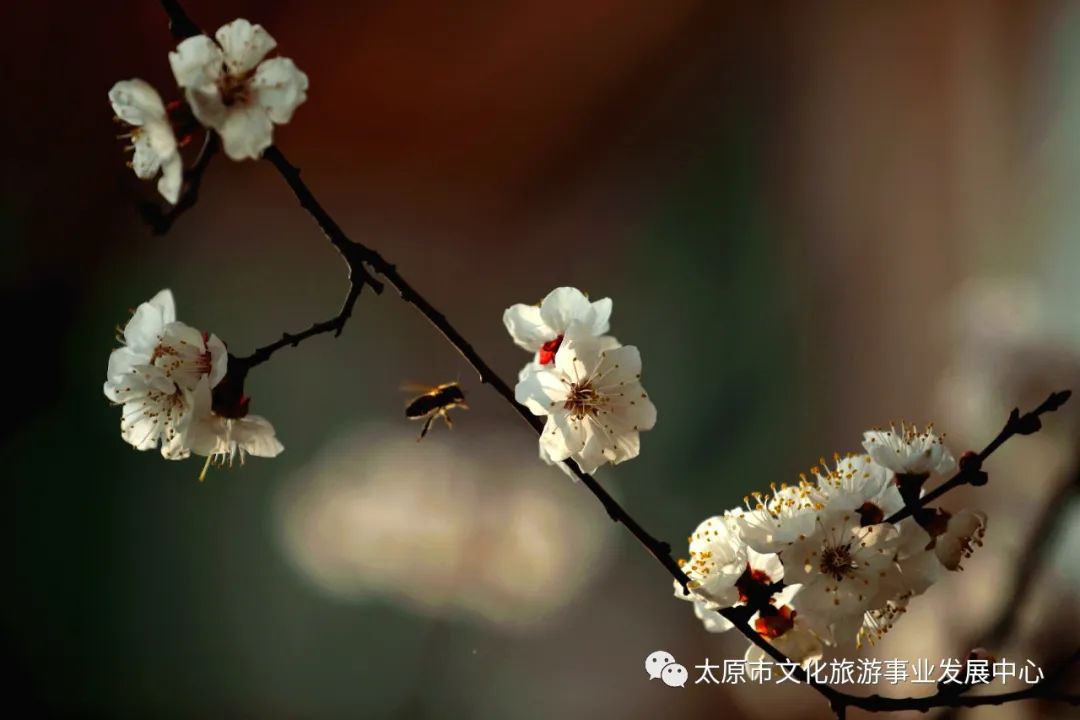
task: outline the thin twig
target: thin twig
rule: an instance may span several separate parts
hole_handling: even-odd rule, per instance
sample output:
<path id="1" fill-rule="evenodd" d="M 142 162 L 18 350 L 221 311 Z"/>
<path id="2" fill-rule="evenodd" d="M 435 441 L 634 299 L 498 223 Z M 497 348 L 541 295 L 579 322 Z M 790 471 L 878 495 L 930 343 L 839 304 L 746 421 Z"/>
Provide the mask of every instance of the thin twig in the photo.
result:
<path id="1" fill-rule="evenodd" d="M 332 331 L 339 336 L 364 285 L 381 292 L 382 284 L 373 278 L 368 267 L 397 290 L 402 299 L 416 308 L 446 339 L 476 371 L 482 383 L 491 385 L 535 431 L 542 434 L 545 423 L 516 401 L 513 390 L 483 359 L 447 318 L 401 276 L 394 265 L 386 261 L 377 251 L 349 238 L 318 201 L 301 177 L 300 170 L 274 145 L 264 152 L 264 158 L 272 164 L 347 263 L 350 273 L 350 291 L 339 314 L 300 333 L 283 335 L 280 340 L 258 349 L 251 355 L 233 360 L 244 372 L 268 359 L 278 350 L 286 346 L 295 346 L 307 338 Z M 813 682 L 801 670 L 795 675 L 825 697 L 841 720 L 849 706 L 873 711 L 914 709 L 922 710 L 954 704 L 967 705 L 996 704 L 1039 696 L 1076 702 L 1076 698 L 1037 693 L 1044 683 L 1022 691 L 993 696 L 907 698 L 897 699 L 874 696 L 859 697 L 843 693 L 825 684 Z M 671 556 L 670 545 L 652 536 L 590 475 L 583 472 L 573 460 L 564 463 L 602 505 L 611 519 L 624 525 L 685 590 L 690 580 Z M 748 625 L 750 608 L 725 608 L 720 611 L 740 632 L 777 662 L 790 663 L 789 659 Z M 199 29 L 176 0 L 162 0 L 162 5 L 170 20 L 170 30 L 178 40 L 199 33 Z M 1030 413 L 1021 419 L 1015 411 L 1001 434 L 979 455 L 982 460 L 1013 434 L 1032 432 Z M 927 502 L 970 480 L 965 477 L 963 483 L 951 481 L 927 497 Z M 1060 395 L 1054 407 L 1038 409 L 1033 415 L 1036 430 L 1039 414 L 1054 409 L 1068 398 L 1067 392 Z M 1026 419 L 1028 424 L 1022 427 L 1016 423 Z"/>
<path id="2" fill-rule="evenodd" d="M 169 19 L 169 31 L 177 41 L 203 33 L 200 27 L 192 21 L 180 3 L 176 0 L 161 0 L 162 7 Z"/>
<path id="3" fill-rule="evenodd" d="M 230 358 L 229 372 L 239 371 L 245 375 L 251 369 L 267 361 L 278 350 L 288 346 L 296 347 L 304 340 L 317 335 L 333 332 L 335 337 L 340 336 L 353 311 L 356 302 L 359 296 L 362 285 L 350 282 L 350 288 L 340 311 L 334 317 L 322 322 L 313 323 L 307 330 L 295 334 L 283 333 L 280 339 L 257 349 L 248 356 Z"/>

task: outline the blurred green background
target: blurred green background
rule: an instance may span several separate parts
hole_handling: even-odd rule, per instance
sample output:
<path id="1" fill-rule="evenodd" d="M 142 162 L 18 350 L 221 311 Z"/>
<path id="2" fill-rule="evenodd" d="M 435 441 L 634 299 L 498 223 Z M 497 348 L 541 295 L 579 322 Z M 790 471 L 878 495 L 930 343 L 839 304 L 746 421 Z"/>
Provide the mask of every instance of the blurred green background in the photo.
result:
<path id="1" fill-rule="evenodd" d="M 191 2 L 188 11 L 209 30 L 239 16 L 263 24 L 312 80 L 308 101 L 274 137 L 343 227 L 390 258 L 507 379 L 527 360 L 502 329 L 502 309 L 568 284 L 614 300 L 613 335 L 643 352 L 644 382 L 660 411 L 639 458 L 599 477 L 645 526 L 678 550 L 698 522 L 812 465 L 820 454 L 857 449 L 861 431 L 894 419 L 935 420 L 956 453 L 988 441 L 1013 405 L 1031 406 L 1052 389 L 1080 386 L 1080 208 L 1080 6 L 1070 2 L 740 3 L 628 0 L 470 2 Z M 0 453 L 14 492 L 14 592 L 5 593 L 5 632 L 16 663 L 16 697 L 38 715 L 133 717 L 829 717 L 827 707 L 805 688 L 663 687 L 641 672 L 645 655 L 662 647 L 688 666 L 742 655 L 745 640 L 705 634 L 687 605 L 671 600 L 670 580 L 583 490 L 537 460 L 534 435 L 393 292 L 363 296 L 344 335 L 284 350 L 248 378 L 254 411 L 273 420 L 286 453 L 197 479 L 201 465 L 134 451 L 118 437 L 118 413 L 100 393 L 115 325 L 163 286 L 176 293 L 181 320 L 216 333 L 238 354 L 335 313 L 347 287 L 341 262 L 268 164 L 213 162 L 197 205 L 165 237 L 153 237 L 134 209 L 154 193 L 127 170 L 105 96 L 114 80 L 142 76 L 171 96 L 166 22 L 155 1 L 104 4 L 6 6 L 8 104 L 0 227 L 13 411 L 3 419 Z M 991 462 L 992 485 L 949 501 L 989 511 L 989 540 L 967 569 L 928 593 L 876 652 L 883 657 L 950 657 L 966 651 L 1007 594 L 1013 561 L 1045 499 L 1075 466 L 1080 415 L 1075 401 L 1038 436 L 1012 442 Z M 1005 654 L 1044 662 L 1078 640 L 1075 626 L 1045 621 L 1077 614 L 1077 509 L 1070 510 Z M 462 381 L 472 407 L 417 445 L 400 385 Z M 971 715 L 1065 718 L 1065 710 L 1028 703 Z"/>

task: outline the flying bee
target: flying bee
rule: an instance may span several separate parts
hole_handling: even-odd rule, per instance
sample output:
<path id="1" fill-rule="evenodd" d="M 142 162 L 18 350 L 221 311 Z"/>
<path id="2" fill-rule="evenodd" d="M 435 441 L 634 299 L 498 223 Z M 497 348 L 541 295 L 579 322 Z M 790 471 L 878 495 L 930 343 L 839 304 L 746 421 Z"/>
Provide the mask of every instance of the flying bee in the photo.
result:
<path id="1" fill-rule="evenodd" d="M 452 422 L 449 416 L 449 411 L 454 408 L 468 409 L 463 391 L 457 382 L 450 382 L 431 387 L 419 387 L 423 392 L 408 402 L 405 412 L 407 418 L 413 420 L 425 420 L 417 441 L 425 437 L 435 419 L 441 417 L 446 424 L 448 428 L 452 428 Z"/>

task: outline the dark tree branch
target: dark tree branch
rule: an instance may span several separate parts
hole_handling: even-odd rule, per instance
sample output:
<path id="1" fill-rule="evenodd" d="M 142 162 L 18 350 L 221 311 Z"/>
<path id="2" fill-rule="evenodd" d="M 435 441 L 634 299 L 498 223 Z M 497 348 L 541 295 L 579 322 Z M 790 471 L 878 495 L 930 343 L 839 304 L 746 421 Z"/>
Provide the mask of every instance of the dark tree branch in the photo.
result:
<path id="1" fill-rule="evenodd" d="M 415 307 L 476 371 L 482 384 L 489 384 L 539 434 L 543 432 L 544 422 L 515 400 L 514 391 L 483 359 L 447 318 L 400 275 L 395 267 L 374 250 L 348 237 L 319 202 L 301 177 L 300 171 L 275 145 L 264 151 L 264 159 L 272 164 L 348 265 L 350 290 L 339 314 L 298 334 L 288 334 L 245 357 L 231 359 L 242 373 L 266 361 L 278 350 L 286 346 L 295 346 L 307 338 L 330 332 L 341 333 L 364 286 L 381 293 L 383 285 L 371 275 L 378 274 L 398 292 L 403 301 Z M 1077 697 L 1051 693 L 1043 687 L 1050 684 L 1047 680 L 1026 690 L 991 696 L 936 695 L 925 698 L 886 698 L 876 695 L 861 697 L 843 693 L 825 684 L 814 682 L 800 669 L 795 676 L 825 697 L 839 718 L 843 720 L 848 706 L 871 711 L 922 710 L 959 704 L 967 706 L 995 704 L 1036 697 L 1077 702 Z M 602 505 L 612 520 L 623 525 L 686 590 L 690 580 L 672 557 L 670 545 L 652 536 L 590 475 L 583 472 L 573 460 L 564 463 Z M 1069 397 L 1067 391 L 1053 396 L 1037 410 L 1022 417 L 1015 410 L 1003 431 L 980 455 L 980 463 L 1012 435 L 1029 433 L 1038 430 L 1038 415 L 1057 408 Z M 777 662 L 788 663 L 789 659 L 748 625 L 750 616 L 756 608 L 744 607 L 725 608 L 719 612 L 747 638 Z M 162 0 L 162 6 L 170 20 L 170 29 L 176 40 L 200 33 L 199 29 L 176 0 Z M 953 487 L 970 482 L 966 475 L 960 483 L 956 477 L 927 496 L 924 502 L 936 499 Z M 899 513 L 888 520 L 894 522 L 908 515 Z"/>
<path id="2" fill-rule="evenodd" d="M 219 149 L 219 140 L 213 132 L 207 131 L 203 145 L 192 167 L 186 171 L 184 179 L 185 186 L 178 203 L 167 210 L 163 210 L 160 204 L 153 202 L 143 202 L 138 205 L 138 210 L 144 222 L 149 225 L 154 235 L 162 235 L 168 232 L 178 217 L 196 204 L 205 170 Z"/>
<path id="3" fill-rule="evenodd" d="M 179 41 L 197 35 L 202 34 L 202 30 L 192 20 L 187 14 L 185 10 L 177 0 L 161 0 L 161 4 L 169 19 L 169 30 L 175 40 Z"/>
<path id="4" fill-rule="evenodd" d="M 229 372 L 234 372 L 234 368 L 240 367 L 235 372 L 241 372 L 244 376 L 251 369 L 267 361 L 276 351 L 288 346 L 296 347 L 304 340 L 317 335 L 333 332 L 335 337 L 340 336 L 353 311 L 363 285 L 352 283 L 350 287 L 346 298 L 338 314 L 326 321 L 314 323 L 306 330 L 295 334 L 283 333 L 280 339 L 257 349 L 248 356 L 230 358 Z"/>

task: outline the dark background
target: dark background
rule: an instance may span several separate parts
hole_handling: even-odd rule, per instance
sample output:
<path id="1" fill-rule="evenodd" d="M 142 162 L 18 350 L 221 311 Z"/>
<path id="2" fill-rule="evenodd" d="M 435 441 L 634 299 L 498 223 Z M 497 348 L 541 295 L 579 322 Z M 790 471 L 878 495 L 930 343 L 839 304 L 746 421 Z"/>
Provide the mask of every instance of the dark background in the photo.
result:
<path id="1" fill-rule="evenodd" d="M 1051 389 L 1080 386 L 1080 205 L 1080 8 L 1072 2 L 739 3 L 630 0 L 467 2 L 192 2 L 187 9 L 209 31 L 238 16 L 263 24 L 311 79 L 308 102 L 274 136 L 345 230 L 382 251 L 508 379 L 527 360 L 502 330 L 502 309 L 567 283 L 615 300 L 613 334 L 642 349 L 645 382 L 661 413 L 640 458 L 599 476 L 653 533 L 681 544 L 697 523 L 773 481 L 789 480 L 823 454 L 857 449 L 860 431 L 893 419 L 935 420 L 956 453 L 988 442 L 1012 405 L 1033 406 Z M 663 647 L 688 666 L 743 654 L 744 639 L 705 634 L 664 574 L 585 492 L 536 460 L 535 437 L 393 293 L 363 297 L 345 334 L 285 350 L 249 377 L 255 411 L 273 420 L 286 453 L 197 480 L 199 461 L 171 463 L 123 444 L 101 386 L 116 324 L 163 286 L 175 291 L 181 319 L 218 334 L 239 354 L 334 313 L 347 287 L 340 261 L 267 163 L 214 160 L 197 203 L 165 237 L 153 237 L 134 208 L 155 194 L 129 172 L 105 94 L 115 80 L 140 76 L 175 97 L 166 54 L 174 45 L 155 1 L 5 5 L 1 291 L 7 324 L 8 412 L 1 416 L 0 458 L 14 493 L 14 582 L 5 596 L 5 632 L 17 669 L 14 698 L 37 714 L 178 717 L 825 717 L 828 709 L 806 688 L 661 687 L 641 671 L 646 654 Z M 1080 415 L 1075 400 L 1038 436 L 1013 441 L 990 462 L 991 486 L 946 501 L 990 513 L 988 543 L 966 567 L 919 600 L 876 655 L 934 660 L 964 652 L 1007 596 L 1015 561 L 1046 498 L 1074 467 Z M 1044 663 L 1076 643 L 1078 516 L 1073 506 L 1046 549 L 1005 655 Z M 463 381 L 472 409 L 419 445 L 403 414 L 402 382 Z M 972 716 L 1065 716 L 1067 711 L 1027 702 Z"/>

